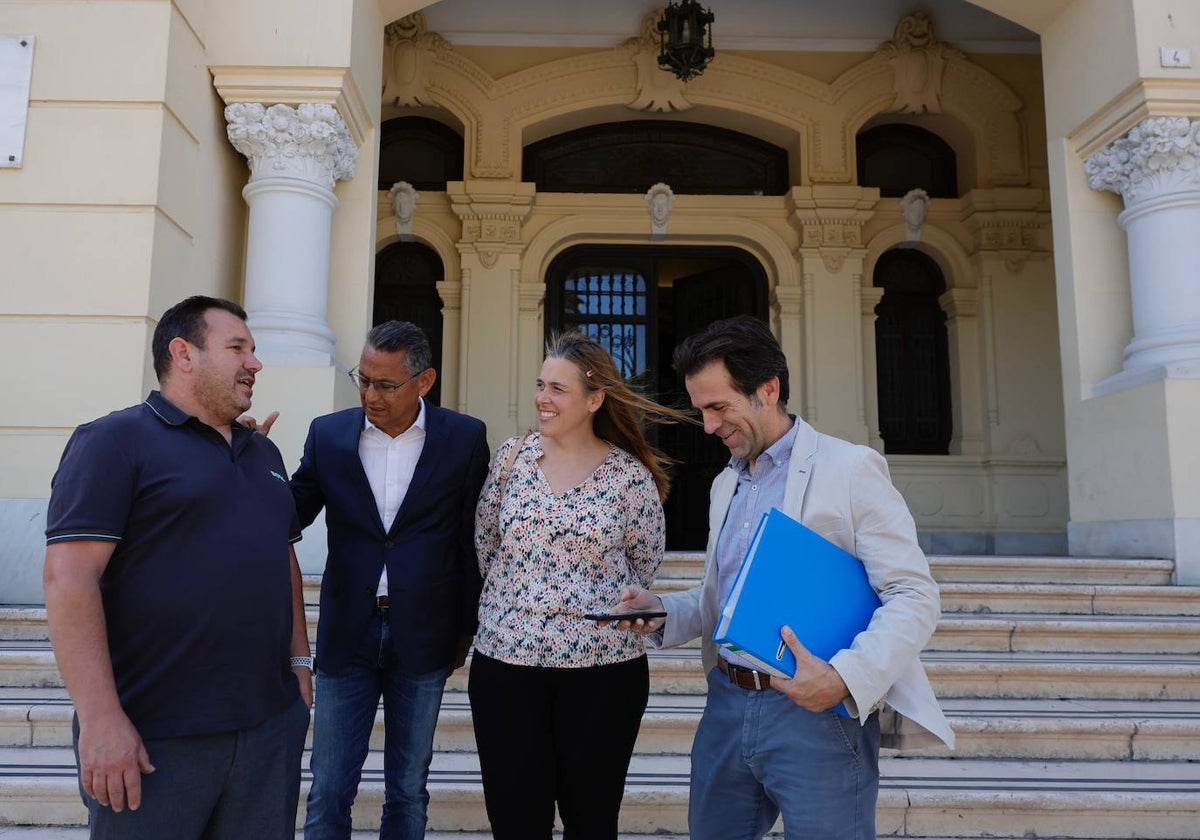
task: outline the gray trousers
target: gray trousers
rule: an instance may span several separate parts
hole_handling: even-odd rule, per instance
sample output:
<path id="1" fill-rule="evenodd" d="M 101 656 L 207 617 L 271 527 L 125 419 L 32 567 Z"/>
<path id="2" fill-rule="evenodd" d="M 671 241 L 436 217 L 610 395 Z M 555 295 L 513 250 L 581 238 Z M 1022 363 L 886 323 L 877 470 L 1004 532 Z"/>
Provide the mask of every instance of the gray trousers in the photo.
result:
<path id="1" fill-rule="evenodd" d="M 145 746 L 155 771 L 142 777 L 142 804 L 138 810 L 115 812 L 79 790 L 88 809 L 91 840 L 294 840 L 301 760 L 310 714 L 302 700 L 298 700 L 284 712 L 251 729 L 219 734 L 146 741 Z M 78 720 L 73 725 L 76 760 L 78 765 Z"/>

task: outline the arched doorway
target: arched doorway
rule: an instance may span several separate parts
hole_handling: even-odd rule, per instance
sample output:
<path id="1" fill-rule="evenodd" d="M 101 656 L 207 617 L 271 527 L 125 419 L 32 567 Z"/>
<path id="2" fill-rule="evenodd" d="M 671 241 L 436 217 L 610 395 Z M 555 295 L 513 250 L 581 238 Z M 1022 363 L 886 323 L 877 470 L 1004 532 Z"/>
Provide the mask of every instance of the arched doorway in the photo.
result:
<path id="1" fill-rule="evenodd" d="M 945 279 L 934 260 L 914 248 L 897 248 L 883 254 L 876 265 L 873 283 L 886 291 L 876 309 L 876 344 L 880 433 L 887 454 L 948 455 L 952 430 L 948 339 L 945 314 L 938 299 L 945 290 Z"/>
<path id="2" fill-rule="evenodd" d="M 437 283 L 443 279 L 444 269 L 439 255 L 428 246 L 415 242 L 395 242 L 381 250 L 376 257 L 375 288 L 372 325 L 393 319 L 412 322 L 422 329 L 430 344 L 434 367 L 440 375 L 426 398 L 436 405 L 440 405 L 443 332 L 443 302 L 437 290 Z"/>
<path id="3" fill-rule="evenodd" d="M 665 404 L 686 408 L 689 404 L 683 381 L 672 369 L 671 360 L 675 344 L 715 320 L 743 313 L 767 318 L 767 277 L 761 265 L 748 253 L 732 247 L 672 246 L 578 246 L 561 253 L 546 271 L 546 333 L 576 328 L 596 338 L 610 350 L 626 378 Z M 708 534 L 707 509 L 709 484 L 729 460 L 728 449 L 697 426 L 680 425 L 658 427 L 655 431 L 657 445 L 678 462 L 673 471 L 672 491 L 666 503 L 668 549 L 674 550 L 703 550 Z"/>

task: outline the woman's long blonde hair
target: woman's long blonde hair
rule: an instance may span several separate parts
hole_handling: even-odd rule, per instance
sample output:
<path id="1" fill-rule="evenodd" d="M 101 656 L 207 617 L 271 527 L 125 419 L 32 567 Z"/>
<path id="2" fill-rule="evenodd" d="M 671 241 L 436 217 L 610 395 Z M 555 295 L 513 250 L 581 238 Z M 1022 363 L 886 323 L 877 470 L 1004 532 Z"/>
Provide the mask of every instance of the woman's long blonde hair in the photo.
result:
<path id="1" fill-rule="evenodd" d="M 689 414 L 663 405 L 637 392 L 624 381 L 611 355 L 598 341 L 578 331 L 572 331 L 552 335 L 546 345 L 546 357 L 566 360 L 578 367 L 580 379 L 589 393 L 603 391 L 605 399 L 594 415 L 593 430 L 598 437 L 628 452 L 650 470 L 661 500 L 665 500 L 670 488 L 670 480 L 667 469 L 674 461 L 647 441 L 644 432 L 644 423 L 664 424 L 679 422 L 697 422 Z"/>

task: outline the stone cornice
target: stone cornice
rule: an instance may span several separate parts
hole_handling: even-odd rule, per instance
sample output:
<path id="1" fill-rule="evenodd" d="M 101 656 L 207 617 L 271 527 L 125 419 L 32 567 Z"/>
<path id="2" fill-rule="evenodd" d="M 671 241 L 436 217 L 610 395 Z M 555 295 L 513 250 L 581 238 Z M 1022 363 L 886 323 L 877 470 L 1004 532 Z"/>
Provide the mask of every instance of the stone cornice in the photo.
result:
<path id="1" fill-rule="evenodd" d="M 1084 164 L 1092 189 L 1116 192 L 1122 196 L 1127 208 L 1147 199 L 1174 192 L 1200 190 L 1200 122 L 1186 117 L 1154 117 L 1140 122 L 1125 135 L 1089 157 Z"/>
<path id="2" fill-rule="evenodd" d="M 349 69 L 344 67 L 290 67 L 212 66 L 210 70 L 214 79 L 214 85 L 226 104 L 243 103 L 260 103 L 298 105 L 307 103 L 332 105 L 341 116 L 356 146 L 361 146 L 367 133 L 373 125 L 371 113 Z"/>
<path id="3" fill-rule="evenodd" d="M 267 107 L 258 103 L 234 103 L 226 107 L 227 132 L 231 144 L 249 160 L 252 181 L 278 176 L 299 178 L 331 189 L 337 180 L 347 180 L 353 177 L 358 152 L 340 115 L 331 104 L 303 104 L 295 108 L 280 103 Z"/>
<path id="4" fill-rule="evenodd" d="M 1193 116 L 1200 112 L 1200 80 L 1173 78 L 1147 78 L 1136 81 L 1107 103 L 1070 134 L 1077 154 L 1085 159 L 1126 134 L 1141 121 L 1154 116 Z"/>
<path id="5" fill-rule="evenodd" d="M 800 247 L 846 251 L 863 247 L 862 227 L 874 214 L 879 197 L 878 189 L 871 188 L 819 185 L 811 187 L 794 187 L 786 197 L 791 225 L 800 235 Z M 829 256 L 844 258 L 845 253 Z"/>
<path id="6" fill-rule="evenodd" d="M 532 211 L 535 189 L 533 183 L 471 181 L 447 183 L 447 193 L 452 210 L 463 224 L 462 244 L 480 243 L 519 244 L 521 240 L 521 226 Z"/>

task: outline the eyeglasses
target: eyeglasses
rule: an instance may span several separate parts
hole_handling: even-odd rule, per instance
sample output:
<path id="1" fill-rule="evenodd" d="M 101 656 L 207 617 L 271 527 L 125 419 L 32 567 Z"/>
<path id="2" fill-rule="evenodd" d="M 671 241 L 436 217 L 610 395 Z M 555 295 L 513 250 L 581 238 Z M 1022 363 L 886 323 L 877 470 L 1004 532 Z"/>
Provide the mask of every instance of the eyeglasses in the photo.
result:
<path id="1" fill-rule="evenodd" d="M 386 397 L 394 396 L 398 390 L 420 376 L 424 371 L 410 377 L 403 382 L 396 383 L 380 380 L 373 380 L 361 375 L 356 367 L 348 372 L 348 376 L 361 393 L 373 387 L 378 393 Z"/>

